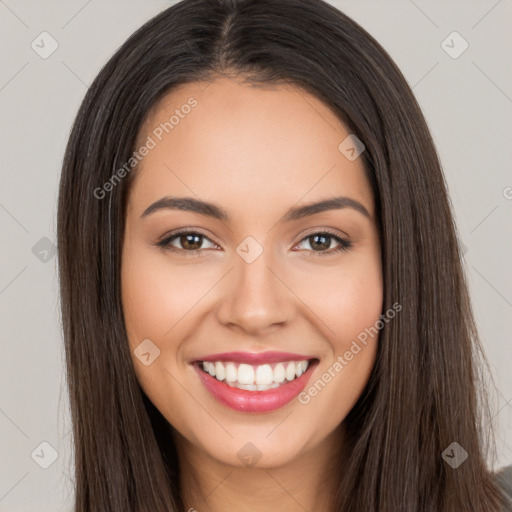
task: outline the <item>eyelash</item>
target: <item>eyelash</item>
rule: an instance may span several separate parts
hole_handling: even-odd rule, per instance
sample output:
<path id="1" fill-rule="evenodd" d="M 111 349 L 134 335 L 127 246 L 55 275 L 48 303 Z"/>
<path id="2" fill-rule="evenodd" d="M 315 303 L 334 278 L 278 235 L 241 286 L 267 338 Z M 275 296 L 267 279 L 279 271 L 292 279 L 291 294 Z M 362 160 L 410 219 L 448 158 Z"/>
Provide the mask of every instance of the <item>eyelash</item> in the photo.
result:
<path id="1" fill-rule="evenodd" d="M 196 256 L 202 249 L 187 250 L 173 247 L 170 244 L 174 239 L 186 234 L 198 235 L 216 245 L 217 245 L 204 234 L 199 231 L 195 231 L 190 229 L 183 229 L 170 234 L 170 235 L 155 243 L 155 245 L 165 250 L 187 253 L 185 257 Z M 315 235 L 327 235 L 332 238 L 340 244 L 337 248 L 326 251 L 318 251 L 308 250 L 308 252 L 315 253 L 312 257 L 329 255 L 349 250 L 353 246 L 352 242 L 348 239 L 343 238 L 329 230 L 327 229 L 320 231 L 315 231 L 307 234 L 300 240 L 299 244 L 311 237 Z"/>

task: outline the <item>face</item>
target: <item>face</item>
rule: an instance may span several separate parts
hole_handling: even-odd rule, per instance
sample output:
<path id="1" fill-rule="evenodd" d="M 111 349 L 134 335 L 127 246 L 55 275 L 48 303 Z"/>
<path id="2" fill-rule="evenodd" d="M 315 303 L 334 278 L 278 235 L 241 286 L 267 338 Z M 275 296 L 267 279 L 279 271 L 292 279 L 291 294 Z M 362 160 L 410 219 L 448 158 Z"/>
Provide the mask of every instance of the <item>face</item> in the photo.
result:
<path id="1" fill-rule="evenodd" d="M 212 82 L 187 84 L 173 90 L 155 106 L 140 131 L 137 147 L 147 146 L 129 193 L 122 263 L 122 299 L 133 365 L 142 389 L 190 449 L 226 464 L 241 466 L 250 457 L 262 468 L 287 464 L 332 438 L 364 389 L 376 359 L 377 336 L 363 344 L 358 336 L 380 319 L 383 289 L 379 240 L 372 193 L 361 161 L 347 148 L 349 132 L 328 107 L 305 91 L 287 86 L 259 88 L 224 78 Z M 339 200 L 313 208 L 303 208 L 332 199 Z"/>

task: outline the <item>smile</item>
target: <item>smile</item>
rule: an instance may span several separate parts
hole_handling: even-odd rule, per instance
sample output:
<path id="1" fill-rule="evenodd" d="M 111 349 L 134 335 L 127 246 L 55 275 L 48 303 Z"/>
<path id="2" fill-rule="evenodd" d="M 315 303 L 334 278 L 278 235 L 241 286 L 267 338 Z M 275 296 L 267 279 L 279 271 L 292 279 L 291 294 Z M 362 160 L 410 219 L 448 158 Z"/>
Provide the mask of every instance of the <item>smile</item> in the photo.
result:
<path id="1" fill-rule="evenodd" d="M 268 362 L 261 364 L 253 364 L 259 359 L 277 359 L 277 353 L 271 353 L 269 358 L 267 354 L 255 356 L 251 354 L 234 360 L 229 360 L 226 354 L 221 360 L 215 360 L 214 356 L 204 360 L 194 361 L 194 366 L 203 385 L 220 403 L 238 411 L 257 413 L 271 412 L 279 409 L 293 400 L 304 389 L 314 368 L 319 362 L 316 358 L 310 359 L 306 358 Z"/>

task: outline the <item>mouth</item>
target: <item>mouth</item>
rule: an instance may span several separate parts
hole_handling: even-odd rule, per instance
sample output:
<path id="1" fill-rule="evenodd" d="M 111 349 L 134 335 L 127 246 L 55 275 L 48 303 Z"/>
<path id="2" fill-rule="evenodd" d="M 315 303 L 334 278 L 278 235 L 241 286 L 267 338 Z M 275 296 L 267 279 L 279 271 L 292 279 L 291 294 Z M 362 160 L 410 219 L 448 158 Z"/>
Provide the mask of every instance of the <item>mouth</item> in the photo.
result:
<path id="1" fill-rule="evenodd" d="M 314 368 L 320 361 L 316 358 L 309 358 L 302 356 L 290 360 L 290 355 L 284 358 L 276 353 L 257 355 L 245 353 L 243 357 L 229 359 L 229 355 L 225 354 L 210 357 L 196 361 L 193 364 L 204 386 L 218 401 L 232 409 L 244 412 L 262 413 L 275 411 L 290 402 L 304 389 Z M 261 364 L 249 364 L 258 360 L 273 358 L 273 362 L 265 362 Z"/>

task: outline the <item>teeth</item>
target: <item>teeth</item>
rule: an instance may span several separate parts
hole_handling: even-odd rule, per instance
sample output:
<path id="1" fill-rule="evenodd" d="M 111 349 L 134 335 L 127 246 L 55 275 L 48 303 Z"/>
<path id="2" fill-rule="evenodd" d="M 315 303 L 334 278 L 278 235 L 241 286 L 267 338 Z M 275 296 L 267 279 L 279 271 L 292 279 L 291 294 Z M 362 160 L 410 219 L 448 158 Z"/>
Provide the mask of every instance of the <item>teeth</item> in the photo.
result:
<path id="1" fill-rule="evenodd" d="M 256 385 L 269 385 L 273 383 L 274 379 L 273 371 L 270 365 L 265 364 L 257 367 L 255 381 Z"/>
<path id="2" fill-rule="evenodd" d="M 226 364 L 226 381 L 231 382 L 236 382 L 238 378 L 237 368 L 232 362 Z"/>
<path id="3" fill-rule="evenodd" d="M 254 383 L 254 370 L 252 366 L 245 364 L 240 364 L 238 368 L 238 384 L 253 385 Z"/>
<path id="4" fill-rule="evenodd" d="M 275 383 L 280 383 L 284 381 L 285 379 L 285 369 L 283 364 L 282 363 L 278 363 L 273 370 L 274 380 Z"/>
<path id="5" fill-rule="evenodd" d="M 291 362 L 287 365 L 285 372 L 285 374 L 286 380 L 290 381 L 294 379 L 296 375 L 296 367 L 295 363 Z"/>
<path id="6" fill-rule="evenodd" d="M 296 376 L 298 377 L 302 374 L 304 373 L 307 368 L 307 362 L 305 361 L 301 361 L 296 364 Z"/>
<path id="7" fill-rule="evenodd" d="M 215 376 L 219 381 L 223 381 L 226 377 L 226 371 L 224 365 L 220 362 L 216 362 L 215 365 Z"/>
<path id="8" fill-rule="evenodd" d="M 272 382 L 274 383 L 267 385 L 257 385 L 256 387 L 258 391 L 263 391 L 275 388 L 280 386 L 278 385 L 280 384 Z"/>
<path id="9" fill-rule="evenodd" d="M 257 386 L 253 384 L 235 384 L 237 383 L 233 384 L 233 387 L 237 387 L 237 388 L 246 390 L 255 391 L 257 390 Z"/>
<path id="10" fill-rule="evenodd" d="M 202 366 L 205 372 L 220 381 L 224 381 L 232 387 L 254 391 L 262 391 L 278 387 L 281 383 L 285 383 L 291 381 L 300 376 L 307 370 L 309 363 L 308 359 L 303 361 L 268 364 L 253 366 L 248 364 L 229 362 L 203 362 Z"/>
<path id="11" fill-rule="evenodd" d="M 207 368 L 205 368 L 208 373 L 212 376 L 215 376 L 215 365 L 213 363 L 209 362 Z"/>

